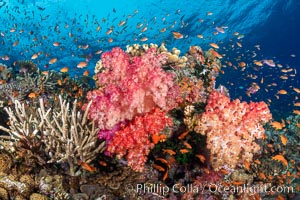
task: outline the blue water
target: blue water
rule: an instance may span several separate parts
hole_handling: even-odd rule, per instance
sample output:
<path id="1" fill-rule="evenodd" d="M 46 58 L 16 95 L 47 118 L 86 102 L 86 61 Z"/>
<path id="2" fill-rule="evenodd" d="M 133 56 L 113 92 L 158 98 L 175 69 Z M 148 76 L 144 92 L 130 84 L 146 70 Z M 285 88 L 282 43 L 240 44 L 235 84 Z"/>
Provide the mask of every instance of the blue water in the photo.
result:
<path id="1" fill-rule="evenodd" d="M 72 75 L 81 75 L 87 68 L 92 74 L 95 64 L 100 56 L 94 53 L 99 50 L 106 51 L 116 46 L 124 47 L 128 44 L 141 43 L 140 39 L 145 37 L 149 40 L 143 43 L 160 43 L 165 42 L 168 48 L 176 47 L 183 52 L 187 51 L 190 45 L 199 45 L 206 51 L 212 41 L 220 46 L 219 53 L 226 54 L 222 60 L 225 66 L 227 60 L 237 65 L 240 60 L 246 62 L 247 66 L 243 71 L 228 67 L 224 68 L 225 74 L 219 77 L 217 84 L 222 84 L 229 88 L 231 97 L 251 101 L 269 100 L 272 111 L 276 115 L 288 115 L 296 108 L 292 106 L 298 95 L 292 88 L 300 88 L 299 80 L 300 62 L 300 40 L 298 36 L 300 20 L 300 2 L 296 0 L 252 0 L 200 0 L 196 1 L 160 0 L 142 1 L 133 0 L 129 1 L 113 0 L 108 1 L 98 0 L 13 0 L 0 0 L 0 33 L 0 57 L 8 56 L 9 60 L 0 60 L 4 64 L 11 66 L 16 60 L 30 60 L 33 54 L 40 52 L 41 56 L 34 60 L 42 70 L 58 69 L 68 66 Z M 265 65 L 257 70 L 252 62 L 256 60 L 271 59 L 285 68 L 294 68 L 294 75 L 285 80 L 278 78 L 283 74 L 278 67 L 273 68 Z M 246 96 L 245 91 L 253 82 L 259 83 L 261 89 L 250 98 Z M 85 60 L 88 55 L 90 59 L 86 69 L 80 69 L 76 67 L 78 63 Z M 171 31 L 177 31 L 184 35 L 184 39 L 174 39 Z M 279 89 L 287 89 L 288 95 L 279 95 L 279 100 L 275 95 Z M 224 27 L 225 33 L 215 34 L 216 27 Z M 48 64 L 49 60 L 54 57 L 59 60 L 52 65 Z M 269 88 L 267 85 L 275 82 L 278 86 Z M 53 46 L 53 42 L 60 42 L 60 46 Z M 126 21 L 125 25 L 119 26 L 120 21 Z M 248 77 L 253 75 L 257 76 L 256 80 Z M 106 34 L 109 29 L 113 29 L 112 33 Z M 196 36 L 200 34 L 204 35 L 202 39 Z M 236 42 L 240 42 L 242 47 L 238 47 Z M 264 83 L 260 84 L 261 78 L 264 78 Z M 163 28 L 167 28 L 165 32 L 160 32 Z M 20 41 L 17 45 L 13 45 L 16 41 Z M 259 45 L 260 50 L 253 46 Z M 142 31 L 145 26 L 148 30 Z M 113 42 L 108 42 L 110 37 Z M 238 31 L 238 35 L 233 34 Z"/>

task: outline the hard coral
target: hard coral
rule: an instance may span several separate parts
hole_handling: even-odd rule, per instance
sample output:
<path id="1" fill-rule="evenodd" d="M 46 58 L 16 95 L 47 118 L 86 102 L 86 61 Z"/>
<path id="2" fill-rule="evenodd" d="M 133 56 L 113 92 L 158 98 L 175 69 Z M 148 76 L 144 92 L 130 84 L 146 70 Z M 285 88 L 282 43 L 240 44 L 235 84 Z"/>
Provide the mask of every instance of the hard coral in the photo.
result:
<path id="1" fill-rule="evenodd" d="M 117 124 L 126 120 L 132 120 L 134 116 L 149 112 L 157 107 L 165 111 L 168 111 L 178 105 L 176 101 L 179 96 L 179 89 L 173 80 L 174 77 L 172 73 L 166 72 L 162 69 L 162 65 L 166 62 L 168 56 L 156 52 L 156 49 L 152 48 L 148 49 L 146 53 L 140 56 L 132 56 L 119 48 L 115 48 L 110 52 L 102 53 L 102 63 L 103 71 L 97 75 L 98 77 L 98 89 L 92 91 L 87 94 L 87 98 L 93 101 L 89 114 L 90 118 L 98 121 L 99 130 L 110 130 Z"/>
<path id="2" fill-rule="evenodd" d="M 128 125 L 124 126 L 119 130 L 115 134 L 110 144 L 109 142 L 107 151 L 113 154 L 117 154 L 118 157 L 122 157 L 126 156 L 128 164 L 133 170 L 138 171 L 143 171 L 144 165 L 147 160 L 147 157 L 151 149 L 155 146 L 150 140 L 150 136 L 157 133 L 161 131 L 167 126 L 172 124 L 171 119 L 166 117 L 166 113 L 157 108 L 151 112 L 144 115 L 135 117 Z"/>
<path id="3" fill-rule="evenodd" d="M 253 154 L 258 152 L 260 149 L 259 145 L 255 143 L 254 139 L 262 139 L 264 136 L 264 129 L 261 123 L 267 123 L 272 117 L 266 104 L 263 102 L 256 103 L 252 102 L 248 104 L 239 100 L 230 101 L 230 98 L 216 91 L 213 91 L 210 96 L 206 108 L 206 112 L 201 115 L 196 123 L 195 131 L 207 136 L 207 147 L 210 151 L 210 161 L 214 169 L 218 170 L 223 167 L 235 168 L 239 162 L 252 161 Z"/>

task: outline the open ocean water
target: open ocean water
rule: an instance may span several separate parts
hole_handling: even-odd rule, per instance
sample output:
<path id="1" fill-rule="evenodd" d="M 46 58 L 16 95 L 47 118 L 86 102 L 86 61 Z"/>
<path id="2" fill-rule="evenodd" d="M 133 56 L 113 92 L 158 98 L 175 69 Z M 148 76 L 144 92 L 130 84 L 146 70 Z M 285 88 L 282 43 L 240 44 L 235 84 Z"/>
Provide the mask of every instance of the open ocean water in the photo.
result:
<path id="1" fill-rule="evenodd" d="M 210 48 L 209 43 L 215 43 L 220 46 L 219 53 L 223 54 L 224 75 L 220 75 L 218 82 L 228 88 L 232 98 L 239 98 L 249 101 L 268 101 L 275 116 L 288 116 L 294 108 L 293 103 L 297 101 L 299 94 L 293 90 L 293 87 L 299 88 L 299 72 L 300 59 L 299 52 L 300 40 L 298 35 L 300 20 L 300 2 L 295 0 L 232 1 L 228 0 L 206 1 L 163 1 L 120 1 L 116 0 L 108 1 L 87 0 L 83 1 L 45 0 L 12 0 L 0 0 L 1 22 L 0 55 L 4 64 L 12 66 L 15 61 L 22 60 L 30 60 L 33 54 L 42 54 L 34 60 L 40 69 L 52 69 L 59 70 L 63 67 L 68 67 L 73 75 L 81 75 L 86 68 L 92 73 L 96 62 L 99 58 L 97 51 L 107 51 L 114 47 L 137 43 L 153 43 L 160 44 L 164 42 L 169 49 L 176 47 L 185 53 L 190 45 L 198 45 L 205 50 Z M 246 91 L 254 81 L 261 88 L 250 97 L 246 96 Z M 276 66 L 272 67 L 266 65 L 260 66 L 254 65 L 254 61 L 273 60 Z M 88 66 L 84 69 L 77 69 L 77 63 L 88 60 Z M 183 39 L 173 39 L 172 31 L 183 33 Z M 294 68 L 292 72 L 286 74 L 280 71 L 286 68 Z M 51 65 L 47 64 L 51 58 L 57 58 L 57 62 Z M 287 91 L 287 95 L 280 95 L 276 93 L 283 89 Z M 245 62 L 246 66 L 243 70 L 239 66 L 239 62 Z M 237 66 L 237 70 L 228 66 L 227 62 L 231 62 L 233 66 Z M 61 44 L 58 46 L 54 46 L 55 41 Z M 287 75 L 288 79 L 282 79 Z M 223 29 L 218 31 L 217 27 Z"/>

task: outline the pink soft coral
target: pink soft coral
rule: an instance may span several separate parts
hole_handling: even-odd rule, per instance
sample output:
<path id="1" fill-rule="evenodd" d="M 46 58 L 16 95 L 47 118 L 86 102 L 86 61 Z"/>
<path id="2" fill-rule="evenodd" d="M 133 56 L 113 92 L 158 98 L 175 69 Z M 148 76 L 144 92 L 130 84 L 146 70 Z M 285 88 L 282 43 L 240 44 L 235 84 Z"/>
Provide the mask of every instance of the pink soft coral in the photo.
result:
<path id="1" fill-rule="evenodd" d="M 118 158 L 126 157 L 127 163 L 133 170 L 138 171 L 142 171 L 144 167 L 145 162 L 147 161 L 147 157 L 150 151 L 154 146 L 150 139 L 152 134 L 156 134 L 163 130 L 167 126 L 173 125 L 171 119 L 166 117 L 166 113 L 157 108 L 152 111 L 142 116 L 136 116 L 128 125 L 122 124 L 120 130 L 116 131 L 112 140 L 108 145 L 107 151 L 112 154 L 116 154 Z"/>
<path id="2" fill-rule="evenodd" d="M 253 154 L 258 152 L 261 148 L 253 141 L 256 139 L 260 139 L 264 137 L 264 130 L 262 123 L 268 122 L 272 117 L 267 105 L 263 102 L 255 103 L 252 102 L 248 104 L 239 100 L 230 101 L 229 97 L 215 91 L 210 94 L 206 108 L 206 112 L 202 114 L 197 122 L 197 126 L 195 127 L 195 131 L 207 136 L 207 147 L 210 151 L 210 161 L 214 169 L 217 170 L 223 167 L 235 168 L 237 164 L 246 161 L 252 161 Z"/>
<path id="3" fill-rule="evenodd" d="M 87 96 L 88 100 L 92 100 L 92 105 L 89 114 L 89 118 L 96 120 L 100 129 L 103 130 L 110 130 L 117 124 L 126 120 L 132 120 L 134 116 L 146 113 L 157 107 L 165 111 L 168 111 L 176 106 L 180 94 L 179 89 L 173 80 L 174 78 L 173 74 L 169 72 L 165 72 L 162 68 L 162 64 L 166 62 L 167 58 L 166 54 L 160 54 L 156 52 L 156 49 L 149 49 L 144 55 L 131 57 L 128 53 L 124 52 L 121 48 L 115 48 L 110 52 L 103 53 L 101 59 L 103 68 L 103 72 L 97 74 L 99 88 L 88 93 Z"/>

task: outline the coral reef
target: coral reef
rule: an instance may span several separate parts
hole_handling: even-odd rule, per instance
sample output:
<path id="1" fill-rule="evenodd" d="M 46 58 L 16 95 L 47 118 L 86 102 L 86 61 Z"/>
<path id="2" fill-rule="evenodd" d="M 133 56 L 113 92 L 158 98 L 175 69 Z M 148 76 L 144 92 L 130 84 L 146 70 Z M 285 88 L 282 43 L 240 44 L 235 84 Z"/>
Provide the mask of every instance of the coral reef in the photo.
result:
<path id="1" fill-rule="evenodd" d="M 230 99 L 228 90 L 222 85 L 216 86 L 216 77 L 223 72 L 221 62 L 222 55 L 212 48 L 205 52 L 198 46 L 191 46 L 187 52 L 183 53 L 177 48 L 167 49 L 165 45 L 148 44 L 135 44 L 126 46 L 126 52 L 117 47 L 108 52 L 104 52 L 95 67 L 95 75 L 93 79 L 86 76 L 73 79 L 64 66 L 59 72 L 51 71 L 40 71 L 33 61 L 19 61 L 14 64 L 19 70 L 15 71 L 0 63 L 0 128 L 5 134 L 0 135 L 0 199 L 55 199 L 59 200 L 72 199 L 76 200 L 103 199 L 258 199 L 269 199 L 296 198 L 299 190 L 299 173 L 300 169 L 299 148 L 300 116 L 293 116 L 279 122 L 274 121 L 267 123 L 272 117 L 265 102 L 248 103 Z M 284 194 L 270 191 L 271 187 L 284 186 L 294 191 Z M 253 187 L 265 187 L 268 191 L 263 193 L 252 191 Z M 243 187 L 244 191 L 235 191 L 230 188 Z M 89 83 L 95 79 L 94 89 Z M 144 188 L 137 190 L 138 185 Z M 162 190 L 169 189 L 168 193 Z"/>

